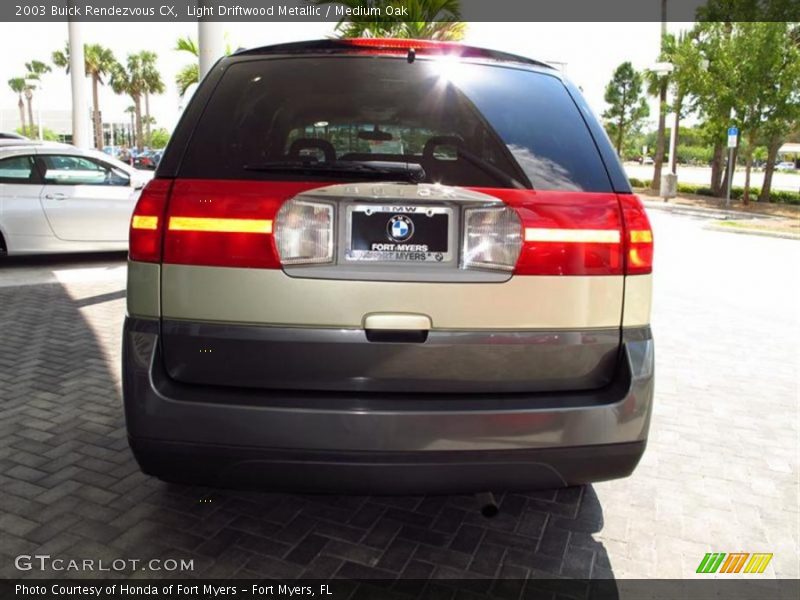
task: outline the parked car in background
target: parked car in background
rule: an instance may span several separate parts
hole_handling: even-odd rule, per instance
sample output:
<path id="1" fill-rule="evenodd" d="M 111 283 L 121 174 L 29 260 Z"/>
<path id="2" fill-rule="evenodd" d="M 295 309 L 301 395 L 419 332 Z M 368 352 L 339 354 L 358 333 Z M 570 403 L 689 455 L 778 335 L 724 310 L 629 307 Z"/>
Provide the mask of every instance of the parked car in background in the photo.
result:
<path id="1" fill-rule="evenodd" d="M 164 479 L 222 485 L 254 484 L 270 489 L 396 493 L 461 492 L 567 486 L 630 475 L 645 449 L 652 407 L 655 349 L 649 325 L 653 239 L 648 219 L 608 139 L 577 87 L 549 65 L 526 58 L 457 44 L 371 38 L 304 42 L 243 51 L 220 60 L 193 95 L 153 179 L 142 194 L 131 222 L 122 376 L 128 440 L 143 471 Z"/>
<path id="2" fill-rule="evenodd" d="M 104 146 L 102 150 L 104 153 L 114 158 L 119 159 L 122 150 L 122 146 L 112 146 Z"/>
<path id="3" fill-rule="evenodd" d="M 128 246 L 128 230 L 131 214 L 141 190 L 153 174 L 137 170 L 100 152 L 81 150 L 67 144 L 26 142 L 22 143 L 0 143 L 0 254 L 23 254 L 125 250 Z"/>
<path id="4" fill-rule="evenodd" d="M 137 154 L 133 159 L 133 166 L 138 169 L 152 170 L 156 169 L 160 160 L 162 153 L 158 151 L 146 150 Z"/>
<path id="5" fill-rule="evenodd" d="M 779 170 L 794 170 L 797 168 L 795 163 L 790 161 L 784 161 L 777 164 L 776 167 Z"/>

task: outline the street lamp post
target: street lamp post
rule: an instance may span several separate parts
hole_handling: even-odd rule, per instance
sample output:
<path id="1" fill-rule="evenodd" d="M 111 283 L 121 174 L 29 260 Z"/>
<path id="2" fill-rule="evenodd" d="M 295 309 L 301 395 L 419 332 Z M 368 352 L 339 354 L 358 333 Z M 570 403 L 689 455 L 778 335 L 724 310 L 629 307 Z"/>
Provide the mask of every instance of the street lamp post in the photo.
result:
<path id="1" fill-rule="evenodd" d="M 220 23 L 203 19 L 198 21 L 198 42 L 199 64 L 199 81 L 201 81 L 211 69 L 217 60 L 224 55 L 225 51 L 224 36 L 221 22 Z M 213 4 L 211 0 L 198 0 L 198 6 Z"/>
<path id="2" fill-rule="evenodd" d="M 676 111 L 674 118 L 674 123 L 670 133 L 669 156 L 669 172 L 661 175 L 661 180 L 659 183 L 659 194 L 665 201 L 676 196 L 677 192 L 676 157 L 677 133 L 677 128 L 679 121 L 679 116 Z M 661 76 L 666 76 L 673 72 L 674 68 L 673 64 L 666 62 L 658 62 L 651 68 L 652 72 Z"/>
<path id="3" fill-rule="evenodd" d="M 72 144 L 80 148 L 89 148 L 88 104 L 85 83 L 85 67 L 84 46 L 81 23 L 71 19 L 68 24 L 70 57 L 70 67 L 72 110 Z"/>

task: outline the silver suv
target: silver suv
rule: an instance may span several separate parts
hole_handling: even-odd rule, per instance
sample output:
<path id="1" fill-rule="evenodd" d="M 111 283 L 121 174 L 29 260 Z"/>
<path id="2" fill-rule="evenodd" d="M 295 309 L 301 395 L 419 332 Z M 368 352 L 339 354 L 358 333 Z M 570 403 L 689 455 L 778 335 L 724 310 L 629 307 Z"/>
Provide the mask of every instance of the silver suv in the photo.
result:
<path id="1" fill-rule="evenodd" d="M 279 45 L 240 52 L 217 63 L 194 95 L 132 217 L 123 357 L 124 400 L 130 444 L 143 471 L 167 480 L 298 490 L 403 493 L 554 487 L 628 476 L 644 453 L 653 397 L 653 343 L 649 326 L 653 240 L 648 219 L 603 131 L 576 88 L 557 71 L 531 59 L 459 45 L 405 40 L 355 39 Z"/>

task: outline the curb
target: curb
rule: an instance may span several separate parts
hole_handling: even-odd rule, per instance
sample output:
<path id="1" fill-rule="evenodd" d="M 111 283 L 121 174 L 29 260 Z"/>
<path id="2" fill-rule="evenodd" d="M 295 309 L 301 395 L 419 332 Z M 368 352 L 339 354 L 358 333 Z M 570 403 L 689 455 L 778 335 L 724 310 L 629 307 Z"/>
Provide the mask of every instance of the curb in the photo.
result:
<path id="1" fill-rule="evenodd" d="M 800 241 L 800 235 L 791 233 L 780 232 L 756 229 L 729 227 L 712 224 L 708 224 L 703 227 L 703 229 L 711 231 L 727 232 L 731 233 L 751 235 L 783 239 L 787 239 Z"/>

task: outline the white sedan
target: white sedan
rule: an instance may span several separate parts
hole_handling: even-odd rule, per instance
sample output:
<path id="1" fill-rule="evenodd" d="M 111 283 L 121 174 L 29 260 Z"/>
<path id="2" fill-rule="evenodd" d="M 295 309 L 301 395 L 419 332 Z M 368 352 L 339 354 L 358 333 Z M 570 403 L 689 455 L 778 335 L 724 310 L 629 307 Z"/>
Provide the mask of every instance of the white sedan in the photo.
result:
<path id="1" fill-rule="evenodd" d="M 137 170 L 100 152 L 86 151 L 64 144 L 4 140 L 0 145 L 0 255 L 127 250 L 129 221 L 140 192 L 153 174 Z"/>

